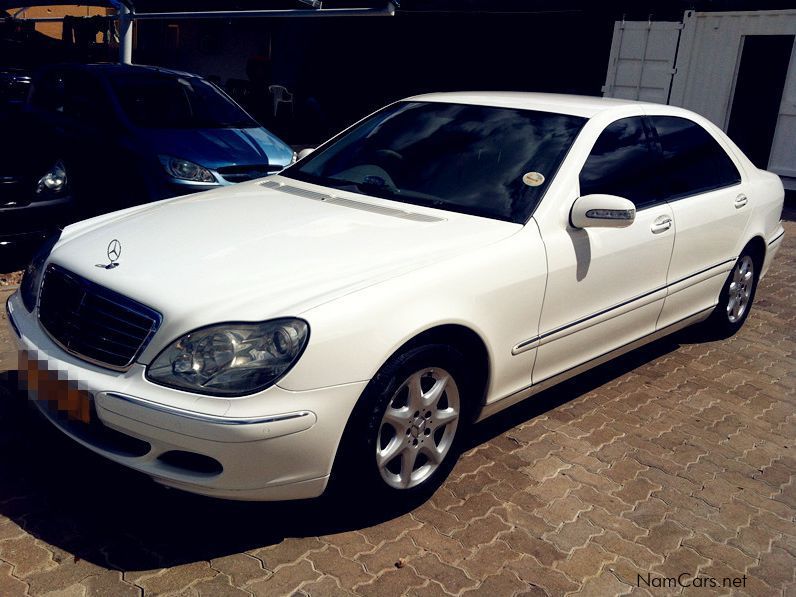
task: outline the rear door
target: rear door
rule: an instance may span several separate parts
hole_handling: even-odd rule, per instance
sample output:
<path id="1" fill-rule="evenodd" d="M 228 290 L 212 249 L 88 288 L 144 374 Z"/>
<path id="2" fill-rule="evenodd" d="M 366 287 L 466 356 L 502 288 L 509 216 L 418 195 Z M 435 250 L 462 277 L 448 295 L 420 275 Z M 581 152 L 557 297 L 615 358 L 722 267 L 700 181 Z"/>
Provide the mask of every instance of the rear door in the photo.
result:
<path id="1" fill-rule="evenodd" d="M 649 121 L 656 135 L 661 156 L 661 171 L 657 177 L 661 185 L 661 190 L 672 209 L 675 225 L 675 240 L 667 282 L 669 290 L 657 327 L 662 328 L 715 305 L 726 276 L 737 257 L 734 253 L 739 239 L 745 230 L 755 198 L 746 194 L 738 166 L 713 136 L 698 123 L 685 118 L 666 115 L 650 115 Z"/>

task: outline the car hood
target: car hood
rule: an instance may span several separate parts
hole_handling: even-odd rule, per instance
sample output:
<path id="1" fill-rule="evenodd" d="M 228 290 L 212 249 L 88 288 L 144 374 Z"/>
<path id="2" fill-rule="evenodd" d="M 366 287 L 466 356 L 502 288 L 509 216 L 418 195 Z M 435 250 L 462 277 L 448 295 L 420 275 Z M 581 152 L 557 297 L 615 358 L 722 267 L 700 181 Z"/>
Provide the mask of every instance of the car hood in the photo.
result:
<path id="1" fill-rule="evenodd" d="M 298 315 L 312 307 L 379 282 L 506 238 L 522 228 L 517 224 L 399 203 L 336 191 L 337 204 L 264 187 L 262 180 L 164 201 L 102 216 L 67 227 L 50 260 L 95 282 L 159 310 L 175 335 L 199 326 L 224 321 L 257 321 L 272 317 Z M 332 192 L 325 188 L 272 176 L 266 185 L 282 180 L 294 192 Z M 105 269 L 109 244 L 114 239 L 122 244 L 117 268 Z"/>
<path id="2" fill-rule="evenodd" d="M 165 129 L 140 129 L 137 133 L 152 153 L 189 160 L 211 169 L 227 166 L 240 165 L 269 164 L 284 166 L 289 165 L 292 159 L 293 151 L 289 146 L 265 129 L 259 128 Z"/>

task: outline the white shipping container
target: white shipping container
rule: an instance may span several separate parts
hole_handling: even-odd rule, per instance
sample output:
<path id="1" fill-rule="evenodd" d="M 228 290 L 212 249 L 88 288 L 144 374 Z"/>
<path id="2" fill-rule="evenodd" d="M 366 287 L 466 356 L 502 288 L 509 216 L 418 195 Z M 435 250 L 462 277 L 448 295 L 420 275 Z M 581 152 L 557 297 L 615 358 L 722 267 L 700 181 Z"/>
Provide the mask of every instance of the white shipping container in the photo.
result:
<path id="1" fill-rule="evenodd" d="M 758 164 L 782 176 L 787 187 L 796 189 L 796 43 L 796 10 L 772 10 L 774 11 L 704 12 L 685 11 L 683 22 L 616 22 L 606 81 L 603 91 L 605 96 L 645 100 L 682 106 L 704 115 L 743 145 L 749 139 L 747 152 L 758 154 L 763 162 Z M 766 121 L 771 123 L 771 131 L 754 130 L 755 125 L 764 130 Z M 781 98 L 777 106 L 776 99 L 781 89 Z M 767 145 L 759 148 L 761 140 Z"/>

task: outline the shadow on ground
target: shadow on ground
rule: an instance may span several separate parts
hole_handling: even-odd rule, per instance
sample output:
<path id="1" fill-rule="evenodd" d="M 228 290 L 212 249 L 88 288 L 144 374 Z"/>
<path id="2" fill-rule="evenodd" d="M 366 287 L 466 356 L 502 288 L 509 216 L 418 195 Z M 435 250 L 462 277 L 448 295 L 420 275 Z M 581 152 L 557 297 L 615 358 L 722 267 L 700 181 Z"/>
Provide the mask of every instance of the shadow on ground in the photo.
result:
<path id="1" fill-rule="evenodd" d="M 14 373 L 7 373 L 0 390 L 0 476 L 0 514 L 7 516 L 33 535 L 77 558 L 123 571 L 150 569 L 215 558 L 277 543 L 286 537 L 315 536 L 368 527 L 404 514 L 419 504 L 408 504 L 386 508 L 381 504 L 367 504 L 350 497 L 281 503 L 242 503 L 204 498 L 161 487 L 144 476 L 114 464 L 72 442 L 28 408 L 26 401 L 15 390 Z M 681 343 L 702 341 L 692 332 L 679 333 L 624 356 L 536 396 L 476 426 L 468 445 L 474 447 L 521 423 L 580 396 L 641 365 L 676 350 Z"/>

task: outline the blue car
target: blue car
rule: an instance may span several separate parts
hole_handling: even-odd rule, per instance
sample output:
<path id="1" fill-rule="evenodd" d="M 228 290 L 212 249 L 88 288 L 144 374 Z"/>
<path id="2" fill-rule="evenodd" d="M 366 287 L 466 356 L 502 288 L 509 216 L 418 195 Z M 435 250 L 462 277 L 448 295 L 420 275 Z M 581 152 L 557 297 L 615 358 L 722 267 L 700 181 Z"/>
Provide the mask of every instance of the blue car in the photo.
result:
<path id="1" fill-rule="evenodd" d="M 48 194 L 67 193 L 74 204 L 74 214 L 82 217 L 136 204 L 259 178 L 280 170 L 294 162 L 295 154 L 288 145 L 264 128 L 217 86 L 199 76 L 151 66 L 113 64 L 52 65 L 37 73 L 25 112 L 27 150 L 38 157 L 47 156 L 64 184 L 60 188 L 43 190 Z"/>

